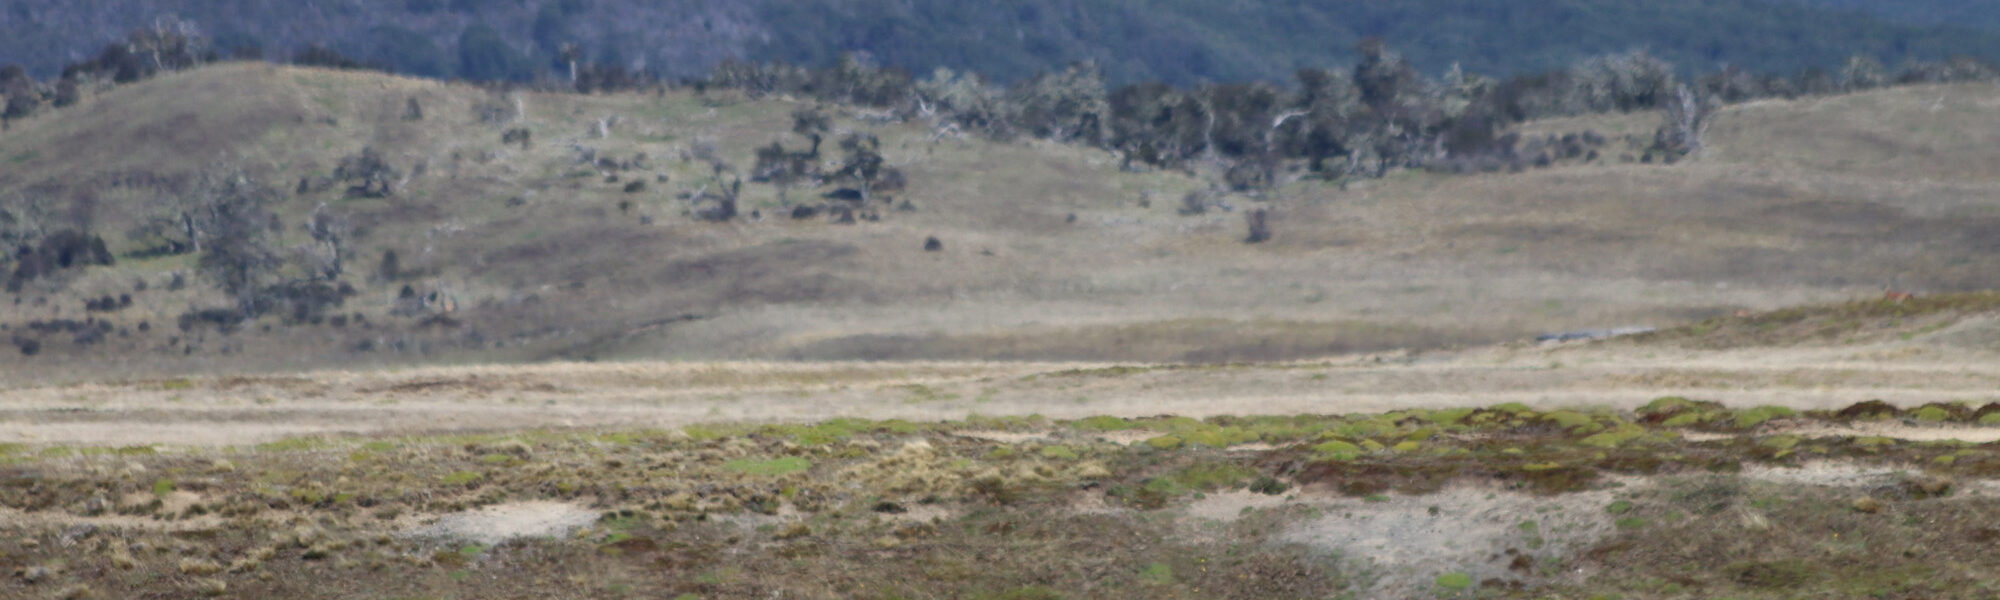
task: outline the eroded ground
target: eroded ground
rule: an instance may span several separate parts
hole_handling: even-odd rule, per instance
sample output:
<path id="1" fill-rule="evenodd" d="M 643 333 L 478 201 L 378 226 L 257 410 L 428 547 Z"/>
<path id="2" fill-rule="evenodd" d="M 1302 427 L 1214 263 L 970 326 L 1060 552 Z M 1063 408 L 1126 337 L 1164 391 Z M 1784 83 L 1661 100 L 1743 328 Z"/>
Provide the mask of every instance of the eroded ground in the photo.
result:
<path id="1" fill-rule="evenodd" d="M 1992 592 L 2000 560 L 1982 549 L 1999 537 L 2000 404 L 1943 403 L 1903 408 L 1875 402 L 1804 413 L 1777 406 L 1739 408 L 1669 396 L 1630 409 L 1538 410 L 1522 404 L 1324 416 L 1092 418 L 989 417 L 943 422 L 842 419 L 813 424 L 709 425 L 402 437 L 295 438 L 235 448 L 9 445 L 0 455 L 0 531 L 8 597 L 123 597 L 1059 598 L 1480 597 L 1984 597 Z"/>
<path id="2" fill-rule="evenodd" d="M 1341 357 L 1317 362 L 1240 365 L 1124 365 L 1057 363 L 620 363 L 438 368 L 16 386 L 0 395 L 0 597 L 591 598 L 1800 598 L 1987 598 L 2000 589 L 2000 524 L 2000 365 L 1992 316 L 1939 311 L 1997 299 L 1968 296 L 1899 304 L 1872 302 L 1717 319 L 1624 340 Z"/>

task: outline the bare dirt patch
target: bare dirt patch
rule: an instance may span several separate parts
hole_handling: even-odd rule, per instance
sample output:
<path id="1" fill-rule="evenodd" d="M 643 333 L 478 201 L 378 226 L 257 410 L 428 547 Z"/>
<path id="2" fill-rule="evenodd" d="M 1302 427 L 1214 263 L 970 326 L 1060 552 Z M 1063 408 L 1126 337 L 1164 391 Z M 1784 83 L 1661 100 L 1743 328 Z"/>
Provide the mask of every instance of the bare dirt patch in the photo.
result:
<path id="1" fill-rule="evenodd" d="M 467 541 L 491 545 L 518 538 L 560 538 L 597 521 L 600 514 L 578 504 L 561 502 L 534 501 L 499 504 L 437 517 L 427 524 L 406 530 L 406 535 Z"/>
<path id="2" fill-rule="evenodd" d="M 1782 484 L 1850 488 L 1870 488 L 1890 483 L 1908 470 L 1887 467 L 1869 466 L 1829 461 L 1814 461 L 1792 467 L 1764 465 L 1746 465 L 1743 472 L 1744 478 Z"/>
<path id="3" fill-rule="evenodd" d="M 2000 427 L 1991 427 L 1959 425 L 1922 426 L 1888 422 L 1876 423 L 1857 423 L 1846 425 L 1815 424 L 1781 428 L 1774 431 L 1811 438 L 1879 437 L 1921 442 L 1954 441 L 1982 444 L 2000 441 Z"/>
<path id="4" fill-rule="evenodd" d="M 1387 597 L 1419 597 L 1432 590 L 1437 577 L 1449 573 L 1465 573 L 1475 581 L 1524 579 L 1535 573 L 1532 566 L 1539 560 L 1562 556 L 1589 546 L 1613 530 L 1613 518 L 1604 508 L 1614 500 L 1613 490 L 1597 490 L 1554 496 L 1536 496 L 1507 491 L 1494 486 L 1464 485 L 1421 496 L 1385 496 L 1368 499 L 1343 498 L 1310 503 L 1319 516 L 1296 523 L 1279 538 L 1336 553 L 1350 563 L 1365 570 L 1374 581 L 1374 592 Z"/>
<path id="5" fill-rule="evenodd" d="M 1001 431 L 962 431 L 954 433 L 958 436 L 1010 444 L 1019 444 L 1038 441 L 1045 441 L 1050 439 L 1050 434 L 1044 433 Z"/>
<path id="6" fill-rule="evenodd" d="M 1185 517 L 1198 521 L 1234 522 L 1248 515 L 1251 511 L 1271 509 L 1286 505 L 1290 500 L 1283 496 L 1236 490 L 1209 494 L 1188 504 L 1183 513 Z"/>

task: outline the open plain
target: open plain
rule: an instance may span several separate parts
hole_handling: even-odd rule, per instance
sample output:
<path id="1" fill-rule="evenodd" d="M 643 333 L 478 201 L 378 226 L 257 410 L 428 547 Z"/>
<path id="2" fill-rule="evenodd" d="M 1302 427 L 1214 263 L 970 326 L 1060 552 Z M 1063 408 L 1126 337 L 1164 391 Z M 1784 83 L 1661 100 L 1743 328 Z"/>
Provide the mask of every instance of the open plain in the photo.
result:
<path id="1" fill-rule="evenodd" d="M 1303 180 L 1194 215 L 1176 209 L 1203 174 L 1125 169 L 1102 149 L 940 136 L 920 122 L 876 123 L 836 107 L 835 128 L 873 133 L 910 185 L 872 221 L 790 217 L 801 191 L 750 183 L 735 221 L 695 218 L 723 171 L 697 154 L 742 158 L 774 139 L 797 145 L 787 116 L 810 103 L 712 90 L 588 95 L 499 91 L 368 73 L 228 63 L 95 92 L 75 107 L 17 122 L 0 139 L 0 193 L 89 199 L 98 231 L 135 231 L 169 191 L 222 165 L 285 190 L 271 205 L 291 243 L 316 210 L 341 210 L 354 225 L 351 290 L 335 314 L 222 323 L 199 315 L 230 300 L 198 278 L 195 255 L 145 253 L 155 234 L 109 236 L 116 263 L 6 295 L 0 333 L 17 344 L 0 365 L 0 597 L 101 598 L 1986 598 L 2000 591 L 2000 321 L 2000 227 L 2000 89 L 1990 84 L 1925 85 L 1733 105 L 1721 111 L 1704 156 L 1669 167 L 1617 156 L 1661 119 L 1647 111 L 1527 122 L 1524 134 L 1597 131 L 1615 142 L 1601 160 L 1471 176 L 1405 170 L 1380 179 Z M 312 184 L 366 146 L 401 169 L 394 196 L 358 199 Z M 1242 208 L 1277 213 L 1273 240 L 1244 245 Z M 1609 339 L 1536 343 L 1536 334 L 1624 327 L 1655 329 Z"/>

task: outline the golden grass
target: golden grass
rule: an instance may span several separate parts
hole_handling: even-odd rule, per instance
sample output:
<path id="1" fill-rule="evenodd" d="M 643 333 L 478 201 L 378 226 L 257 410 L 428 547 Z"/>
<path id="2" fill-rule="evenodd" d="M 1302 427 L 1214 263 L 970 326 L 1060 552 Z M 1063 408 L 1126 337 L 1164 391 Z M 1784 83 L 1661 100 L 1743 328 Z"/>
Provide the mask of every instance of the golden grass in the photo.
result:
<path id="1" fill-rule="evenodd" d="M 42 361 L 0 365 L 10 378 L 77 380 L 199 372 L 599 359 L 899 359 L 1272 360 L 1399 346 L 1430 348 L 1522 338 L 1551 330 L 1678 323 L 1735 312 L 1866 296 L 1887 283 L 1925 293 L 1995 287 L 1995 184 L 1975 166 L 2000 161 L 1985 85 L 1932 86 L 1734 107 L 1722 114 L 1706 157 L 1671 167 L 1606 162 L 1522 173 L 1462 177 L 1409 172 L 1345 185 L 1301 183 L 1276 194 L 1275 241 L 1242 245 L 1243 221 L 1235 212 L 1177 216 L 1178 196 L 1203 184 L 1181 173 L 1122 173 L 1108 152 L 1036 142 L 946 141 L 933 145 L 923 124 L 869 126 L 836 109 L 836 128 L 880 134 L 888 161 L 910 173 L 912 213 L 884 209 L 882 222 L 843 226 L 786 219 L 770 186 L 747 184 L 744 205 L 764 218 L 720 225 L 695 222 L 675 194 L 704 187 L 706 167 L 681 156 L 701 141 L 746 169 L 753 146 L 786 140 L 793 102 L 683 93 L 594 96 L 518 93 L 525 117 L 509 125 L 478 123 L 472 107 L 489 93 L 465 86 L 371 74 L 243 63 L 168 75 L 17 124 L 4 138 L 26 158 L 0 164 L 0 193 L 42 183 L 97 187 L 116 173 L 184 174 L 220 161 L 242 162 L 283 189 L 372 144 L 405 170 L 427 164 L 392 200 L 342 200 L 335 191 L 284 201 L 288 224 L 324 201 L 366 228 L 350 270 L 366 273 L 385 249 L 398 249 L 407 268 L 449 283 L 464 308 L 461 329 L 417 331 L 385 313 L 397 285 L 365 284 L 347 309 L 371 317 L 371 328 L 253 328 L 228 338 L 161 327 L 187 306 L 220 303 L 212 292 L 160 292 L 166 271 L 189 269 L 183 260 L 132 261 L 82 278 L 66 294 L 31 293 L 20 306 L 0 302 L 0 323 L 74 317 L 83 297 L 119 292 L 145 276 L 153 289 L 134 298 L 143 310 L 110 318 L 126 328 L 148 319 L 154 331 L 83 350 L 53 339 Z M 117 252 L 134 249 L 117 234 L 145 210 L 147 189 L 114 189 L 101 194 L 100 224 Z M 1644 132 L 1655 116 L 1632 113 L 1525 124 L 1532 134 L 1591 129 L 1614 134 Z M 622 160 L 644 152 L 651 164 L 610 184 L 576 164 L 573 143 Z M 535 132 L 531 148 L 500 145 L 500 130 L 520 126 Z M 402 103 L 415 96 L 427 108 L 425 121 L 401 121 Z M 608 139 L 586 135 L 596 120 L 615 117 Z M 650 182 L 644 194 L 621 192 L 632 177 Z M 920 251 L 928 235 L 944 241 L 944 252 Z"/>

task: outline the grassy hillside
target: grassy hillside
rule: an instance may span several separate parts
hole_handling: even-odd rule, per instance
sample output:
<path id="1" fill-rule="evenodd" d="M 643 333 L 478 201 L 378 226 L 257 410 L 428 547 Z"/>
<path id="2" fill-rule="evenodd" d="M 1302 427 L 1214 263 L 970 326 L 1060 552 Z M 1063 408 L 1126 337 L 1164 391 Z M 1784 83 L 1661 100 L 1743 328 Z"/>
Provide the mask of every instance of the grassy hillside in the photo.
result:
<path id="1" fill-rule="evenodd" d="M 754 148 L 778 139 L 797 149 L 789 100 L 686 93 L 586 96 L 524 93 L 501 98 L 479 88 L 372 74 L 236 63 L 163 76 L 17 123 L 0 137 L 0 193 L 95 202 L 94 227 L 121 258 L 115 267 L 93 268 L 65 288 L 35 287 L 0 303 L 1 335 L 43 340 L 40 356 L 1 362 L 11 375 L 57 378 L 189 371 L 561 358 L 1092 359 L 1207 362 L 1316 356 L 1334 352 L 1492 342 L 1563 329 L 1634 324 L 1666 325 L 1750 309 L 1877 295 L 1884 284 L 1927 292 L 1995 288 L 2000 209 L 1995 206 L 1993 85 L 1906 87 L 1857 95 L 1733 106 L 1718 117 L 1706 158 L 1670 167 L 1631 163 L 1614 153 L 1595 163 L 1509 174 L 1455 176 L 1410 172 L 1377 181 L 1293 184 L 1269 200 L 1229 199 L 1237 210 L 1177 215 L 1181 194 L 1206 184 L 1184 173 L 1124 173 L 1106 152 L 1059 145 L 937 139 L 923 123 L 874 125 L 837 110 L 833 128 L 878 134 L 886 161 L 908 173 L 909 190 L 872 208 L 881 220 L 838 225 L 823 215 L 795 221 L 770 185 L 746 183 L 741 220 L 710 224 L 682 194 L 713 188 L 709 166 L 692 157 L 705 146 L 746 171 Z M 234 333 L 175 326 L 178 314 L 227 302 L 193 271 L 193 256 L 132 257 L 144 245 L 123 235 L 178 179 L 223 164 L 240 166 L 281 190 L 282 245 L 305 245 L 302 219 L 322 203 L 358 226 L 347 282 L 358 290 L 340 310 L 366 321 L 287 326 L 272 316 Z M 345 198 L 339 188 L 294 195 L 298 180 L 325 175 L 366 146 L 380 151 L 406 178 L 390 199 Z M 1527 133 L 1593 130 L 1615 136 L 1650 131 L 1658 115 L 1631 114 L 1528 123 Z M 391 315 L 399 287 L 447 290 L 460 307 L 445 320 Z M 104 342 L 78 346 L 70 334 L 28 330 L 35 321 L 91 318 L 113 323 Z M 1271 243 L 1245 245 L 1242 209 L 1266 204 L 1278 215 Z M 84 299 L 131 293 L 131 309 L 85 316 Z M 404 262 L 401 280 L 369 278 L 383 251 L 394 249 Z M 476 107 L 495 103 L 524 110 L 517 122 L 482 122 Z M 582 149 L 634 168 L 602 170 L 578 161 Z M 532 131 L 531 145 L 502 144 L 503 130 Z M 422 121 L 403 118 L 411 97 L 424 108 Z M 167 290 L 173 272 L 189 277 L 187 289 Z M 796 204 L 825 189 L 790 193 Z"/>

